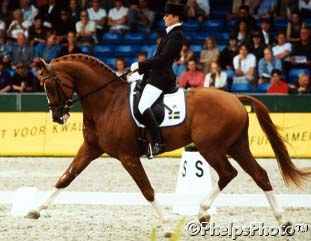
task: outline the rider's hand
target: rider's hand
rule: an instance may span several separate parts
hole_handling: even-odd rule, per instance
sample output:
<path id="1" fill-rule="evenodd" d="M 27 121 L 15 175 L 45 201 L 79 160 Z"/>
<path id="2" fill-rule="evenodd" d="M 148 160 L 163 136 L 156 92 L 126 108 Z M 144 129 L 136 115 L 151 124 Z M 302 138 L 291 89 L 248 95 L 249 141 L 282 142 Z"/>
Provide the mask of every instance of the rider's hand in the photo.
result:
<path id="1" fill-rule="evenodd" d="M 138 64 L 138 62 L 133 62 L 135 63 L 132 63 L 130 67 L 130 71 L 133 72 L 137 71 L 139 67 Z"/>

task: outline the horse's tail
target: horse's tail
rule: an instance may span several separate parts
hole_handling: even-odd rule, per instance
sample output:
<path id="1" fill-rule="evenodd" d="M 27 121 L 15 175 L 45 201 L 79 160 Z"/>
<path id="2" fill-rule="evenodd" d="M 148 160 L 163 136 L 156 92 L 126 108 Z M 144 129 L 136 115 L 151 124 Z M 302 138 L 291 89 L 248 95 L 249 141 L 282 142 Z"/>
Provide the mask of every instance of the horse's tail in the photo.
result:
<path id="1" fill-rule="evenodd" d="M 295 166 L 290 157 L 286 146 L 280 134 L 279 134 L 277 126 L 273 123 L 270 117 L 269 112 L 267 108 L 263 103 L 256 99 L 250 96 L 238 96 L 239 100 L 245 102 L 251 103 L 254 109 L 260 125 L 267 137 L 269 141 L 276 156 L 280 171 L 282 175 L 284 181 L 287 185 L 294 184 L 299 187 L 303 185 L 304 181 L 311 175 L 310 171 L 301 170 Z"/>

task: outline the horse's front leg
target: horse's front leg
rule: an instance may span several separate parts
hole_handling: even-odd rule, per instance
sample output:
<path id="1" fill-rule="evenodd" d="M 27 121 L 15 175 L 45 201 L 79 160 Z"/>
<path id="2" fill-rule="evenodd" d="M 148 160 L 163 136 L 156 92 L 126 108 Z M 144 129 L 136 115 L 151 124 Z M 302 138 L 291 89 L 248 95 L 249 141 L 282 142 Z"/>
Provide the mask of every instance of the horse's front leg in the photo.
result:
<path id="1" fill-rule="evenodd" d="M 104 152 L 96 146 L 90 145 L 85 142 L 80 148 L 76 156 L 70 165 L 61 177 L 60 177 L 52 191 L 39 203 L 35 209 L 29 212 L 26 216 L 26 218 L 37 219 L 40 217 L 40 213 L 43 209 L 47 209 L 51 205 L 55 199 L 63 189 L 70 185 L 70 184 L 88 165 L 91 161 L 99 157 Z"/>

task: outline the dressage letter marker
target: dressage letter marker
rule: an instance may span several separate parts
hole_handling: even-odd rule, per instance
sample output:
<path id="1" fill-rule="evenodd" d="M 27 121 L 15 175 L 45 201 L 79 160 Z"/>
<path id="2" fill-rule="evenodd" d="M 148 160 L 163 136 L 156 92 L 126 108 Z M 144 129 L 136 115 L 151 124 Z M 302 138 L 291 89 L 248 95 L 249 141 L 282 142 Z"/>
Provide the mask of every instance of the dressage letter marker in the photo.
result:
<path id="1" fill-rule="evenodd" d="M 188 199 L 193 197 L 193 201 L 192 205 L 182 205 L 175 203 L 171 212 L 176 213 L 183 215 L 193 215 L 197 214 L 202 197 L 207 195 L 210 191 L 212 186 L 212 180 L 208 163 L 205 160 L 198 152 L 183 152 L 180 165 L 176 189 L 176 195 L 186 196 Z M 212 206 L 213 213 L 216 213 L 216 208 Z"/>

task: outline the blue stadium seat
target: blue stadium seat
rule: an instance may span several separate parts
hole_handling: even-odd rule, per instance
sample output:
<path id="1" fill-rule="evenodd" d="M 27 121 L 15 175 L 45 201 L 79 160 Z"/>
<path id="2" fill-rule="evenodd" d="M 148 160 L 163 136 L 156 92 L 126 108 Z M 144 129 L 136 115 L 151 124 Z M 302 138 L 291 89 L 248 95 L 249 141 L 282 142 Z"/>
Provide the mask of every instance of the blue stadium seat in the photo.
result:
<path id="1" fill-rule="evenodd" d="M 220 19 L 210 19 L 206 20 L 203 24 L 202 28 L 204 28 L 201 30 L 205 31 L 220 32 L 223 30 L 224 26 L 224 20 Z"/>
<path id="2" fill-rule="evenodd" d="M 228 43 L 229 37 L 230 34 L 227 32 L 209 32 L 209 36 L 211 36 L 215 38 L 217 45 L 226 45 Z"/>
<path id="3" fill-rule="evenodd" d="M 115 69 L 115 64 L 116 58 L 112 57 L 114 58 L 104 57 L 99 57 L 98 59 L 105 63 L 106 64 L 113 69 Z"/>
<path id="4" fill-rule="evenodd" d="M 159 19 L 156 24 L 157 28 L 161 30 L 165 30 L 166 29 L 165 22 L 164 23 L 163 19 Z"/>
<path id="5" fill-rule="evenodd" d="M 231 92 L 238 93 L 248 93 L 253 92 L 253 85 L 249 83 L 232 83 L 231 88 Z"/>
<path id="6" fill-rule="evenodd" d="M 107 32 L 102 35 L 102 43 L 107 44 L 121 44 L 122 40 L 122 35 L 120 33 L 114 32 Z"/>
<path id="7" fill-rule="evenodd" d="M 232 6 L 220 6 L 222 7 L 218 7 L 211 10 L 211 16 L 214 18 L 225 19 L 227 14 L 231 12 L 232 12 Z"/>
<path id="8" fill-rule="evenodd" d="M 93 49 L 93 55 L 96 57 L 112 57 L 114 55 L 114 51 L 113 46 L 101 45 L 95 45 Z"/>
<path id="9" fill-rule="evenodd" d="M 222 44 L 218 44 L 217 47 L 219 49 L 220 53 L 227 45 Z"/>
<path id="10" fill-rule="evenodd" d="M 197 20 L 190 19 L 192 20 L 189 20 L 182 25 L 184 26 L 182 26 L 184 31 L 198 31 L 199 29 L 199 24 Z"/>
<path id="11" fill-rule="evenodd" d="M 191 44 L 190 49 L 193 50 L 195 59 L 198 60 L 200 56 L 200 52 L 203 50 L 203 46 L 202 44 L 198 44 L 196 45 L 192 45 Z"/>
<path id="12" fill-rule="evenodd" d="M 125 59 L 127 66 L 130 66 L 132 63 L 137 62 L 137 57 L 126 57 Z"/>
<path id="13" fill-rule="evenodd" d="M 8 71 L 11 77 L 13 77 L 16 71 L 12 69 L 8 69 Z"/>
<path id="14" fill-rule="evenodd" d="M 151 32 L 148 37 L 146 43 L 151 44 L 156 44 L 156 39 L 158 35 L 158 33 L 156 32 Z"/>
<path id="15" fill-rule="evenodd" d="M 82 53 L 87 54 L 93 55 L 92 54 L 92 47 L 87 45 L 79 45 L 78 47 L 81 49 Z"/>
<path id="16" fill-rule="evenodd" d="M 287 80 L 288 82 L 292 82 L 296 80 L 298 80 L 298 78 L 299 74 L 304 73 L 310 74 L 310 73 L 309 69 L 305 68 L 293 68 L 291 69 L 290 69 L 288 73 Z"/>
<path id="17" fill-rule="evenodd" d="M 137 54 L 139 50 L 139 46 L 133 45 L 120 45 L 115 47 L 115 56 L 120 57 L 136 57 Z"/>
<path id="18" fill-rule="evenodd" d="M 203 45 L 205 40 L 209 35 L 209 33 L 207 32 L 198 32 L 194 34 L 193 35 L 193 36 L 191 40 L 191 43 L 194 44 L 199 44 Z"/>
<path id="19" fill-rule="evenodd" d="M 236 19 L 234 19 L 226 21 L 226 27 L 225 27 L 227 31 L 232 31 L 232 30 L 234 27 L 237 21 Z"/>
<path id="20" fill-rule="evenodd" d="M 129 33 L 124 34 L 123 43 L 126 44 L 136 44 L 136 45 L 140 44 L 144 44 L 144 43 L 146 39 L 146 34 L 141 32 L 133 33 L 127 32 Z"/>
<path id="21" fill-rule="evenodd" d="M 287 29 L 287 27 L 289 20 L 285 19 L 277 19 L 275 20 L 274 20 L 272 28 L 277 31 L 283 31 Z"/>
<path id="22" fill-rule="evenodd" d="M 257 85 L 255 92 L 260 93 L 266 93 L 268 88 L 269 88 L 270 84 L 271 83 L 261 83 Z"/>

